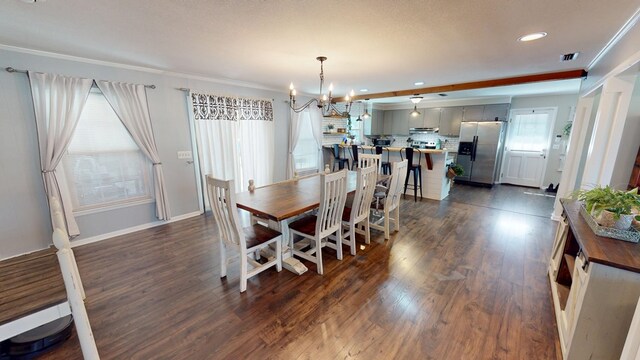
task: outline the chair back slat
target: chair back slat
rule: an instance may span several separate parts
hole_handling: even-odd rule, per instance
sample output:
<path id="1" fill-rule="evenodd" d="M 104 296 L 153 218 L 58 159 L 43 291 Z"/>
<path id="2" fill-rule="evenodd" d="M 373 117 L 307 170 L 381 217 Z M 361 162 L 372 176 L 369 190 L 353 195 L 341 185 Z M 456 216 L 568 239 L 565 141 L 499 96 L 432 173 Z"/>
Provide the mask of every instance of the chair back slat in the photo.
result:
<path id="1" fill-rule="evenodd" d="M 406 160 L 408 160 L 408 164 L 409 166 L 413 165 L 413 155 L 414 149 L 411 147 L 407 147 L 405 148 Z"/>
<path id="2" fill-rule="evenodd" d="M 399 205 L 400 197 L 403 192 L 404 183 L 407 175 L 408 163 L 410 162 L 406 159 L 400 162 L 394 162 L 393 165 L 391 180 L 387 197 L 385 201 L 385 210 L 388 205 L 390 211 L 394 209 Z"/>
<path id="3" fill-rule="evenodd" d="M 335 232 L 340 229 L 343 211 L 346 199 L 346 190 L 347 172 L 345 168 L 344 170 L 329 174 L 321 174 L 321 186 L 320 207 L 317 215 L 318 219 L 316 223 L 316 236 L 323 238 Z"/>
<path id="4" fill-rule="evenodd" d="M 241 230 L 241 224 L 239 220 L 235 198 L 234 185 L 234 180 L 219 180 L 207 174 L 207 187 L 210 205 L 218 226 L 219 236 L 226 242 L 238 246 L 242 249 L 246 248 L 244 234 Z"/>
<path id="5" fill-rule="evenodd" d="M 377 176 L 376 167 L 372 166 L 367 166 L 369 167 L 358 168 L 357 173 L 357 183 L 356 190 L 350 216 L 350 224 L 357 224 L 368 217 L 377 181 Z"/>
<path id="6" fill-rule="evenodd" d="M 358 168 L 363 168 L 368 167 L 373 165 L 376 169 L 377 173 L 381 173 L 381 159 L 382 155 L 381 155 L 360 154 L 358 164 Z"/>

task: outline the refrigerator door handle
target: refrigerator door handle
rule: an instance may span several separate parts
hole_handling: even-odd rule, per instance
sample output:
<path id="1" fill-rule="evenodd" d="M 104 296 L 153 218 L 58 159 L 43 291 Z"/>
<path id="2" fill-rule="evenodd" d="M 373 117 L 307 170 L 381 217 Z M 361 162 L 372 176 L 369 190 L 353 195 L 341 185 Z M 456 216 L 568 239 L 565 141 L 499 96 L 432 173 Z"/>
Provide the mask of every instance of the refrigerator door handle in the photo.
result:
<path id="1" fill-rule="evenodd" d="M 474 136 L 473 140 L 473 144 L 471 157 L 471 161 L 475 161 L 476 159 L 476 154 L 478 141 L 478 137 L 476 136 Z"/>

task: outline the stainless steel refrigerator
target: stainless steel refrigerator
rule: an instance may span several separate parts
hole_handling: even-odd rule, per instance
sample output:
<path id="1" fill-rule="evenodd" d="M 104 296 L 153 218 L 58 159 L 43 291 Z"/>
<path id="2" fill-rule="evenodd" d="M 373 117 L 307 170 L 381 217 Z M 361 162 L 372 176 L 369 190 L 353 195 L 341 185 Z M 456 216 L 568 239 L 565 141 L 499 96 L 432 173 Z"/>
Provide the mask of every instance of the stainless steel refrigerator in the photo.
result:
<path id="1" fill-rule="evenodd" d="M 457 180 L 492 186 L 497 178 L 499 170 L 505 133 L 506 123 L 498 121 L 491 122 L 462 122 L 460 131 L 459 146 L 457 158 L 457 162 L 464 170 L 464 174 L 455 178 Z"/>

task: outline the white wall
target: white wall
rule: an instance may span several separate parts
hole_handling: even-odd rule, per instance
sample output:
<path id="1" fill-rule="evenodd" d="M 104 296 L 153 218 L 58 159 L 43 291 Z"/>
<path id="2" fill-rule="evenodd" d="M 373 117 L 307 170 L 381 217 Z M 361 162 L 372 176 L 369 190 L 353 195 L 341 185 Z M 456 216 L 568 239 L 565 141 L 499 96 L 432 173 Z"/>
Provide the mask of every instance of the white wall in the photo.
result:
<path id="1" fill-rule="evenodd" d="M 147 89 L 150 112 L 159 152 L 164 168 L 172 217 L 195 212 L 199 210 L 194 168 L 183 160 L 177 160 L 176 151 L 192 149 L 188 122 L 188 106 L 185 93 L 175 89 L 183 87 L 208 93 L 274 99 L 275 139 L 275 154 L 274 181 L 283 180 L 286 176 L 286 159 L 288 140 L 289 112 L 285 102 L 288 98 L 286 83 L 281 92 L 229 85 L 148 71 L 133 70 L 114 66 L 102 65 L 0 49 L 0 68 L 9 67 L 97 79 L 157 85 L 155 90 Z M 40 171 L 33 108 L 27 75 L 2 71 L 0 76 L 0 164 L 2 171 L 0 182 L 0 259 L 44 248 L 51 243 L 51 226 Z M 77 218 L 81 233 L 78 240 L 156 221 L 153 203 L 80 216 Z"/>
<path id="2" fill-rule="evenodd" d="M 571 95 L 533 96 L 525 97 L 513 97 L 511 103 L 511 110 L 533 108 L 558 107 L 552 138 L 557 135 L 563 135 L 564 142 L 568 140 L 568 136 L 564 136 L 563 133 L 563 128 L 570 119 L 570 108 L 576 106 L 578 95 L 574 94 Z M 562 152 L 562 143 L 560 143 L 560 149 L 549 149 L 547 166 L 543 183 L 545 187 L 552 183 L 556 186 L 560 181 L 561 173 L 558 169 Z"/>
<path id="3" fill-rule="evenodd" d="M 621 148 L 616 157 L 613 174 L 611 181 L 611 185 L 619 189 L 625 189 L 627 188 L 638 149 L 640 146 L 640 76 L 638 76 L 635 83 L 628 112 L 624 127 L 624 131 L 621 140 Z"/>

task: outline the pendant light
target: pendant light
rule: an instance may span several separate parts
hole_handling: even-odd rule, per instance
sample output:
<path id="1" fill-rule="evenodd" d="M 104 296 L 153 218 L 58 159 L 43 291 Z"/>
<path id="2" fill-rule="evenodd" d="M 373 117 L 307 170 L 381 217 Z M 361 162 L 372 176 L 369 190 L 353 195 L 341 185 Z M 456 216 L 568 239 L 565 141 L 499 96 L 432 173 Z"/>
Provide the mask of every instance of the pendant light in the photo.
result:
<path id="1" fill-rule="evenodd" d="M 417 104 L 424 98 L 416 95 L 409 98 L 414 105 L 414 107 L 413 111 L 410 112 L 410 116 L 415 117 L 416 117 L 422 114 L 417 110 Z"/>

